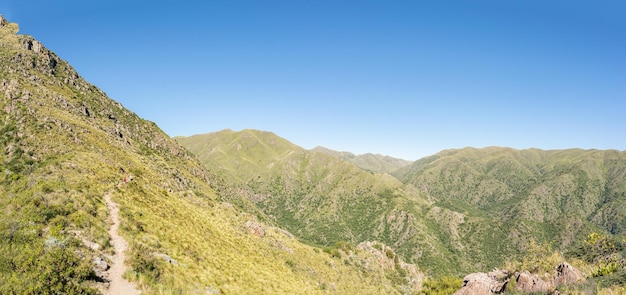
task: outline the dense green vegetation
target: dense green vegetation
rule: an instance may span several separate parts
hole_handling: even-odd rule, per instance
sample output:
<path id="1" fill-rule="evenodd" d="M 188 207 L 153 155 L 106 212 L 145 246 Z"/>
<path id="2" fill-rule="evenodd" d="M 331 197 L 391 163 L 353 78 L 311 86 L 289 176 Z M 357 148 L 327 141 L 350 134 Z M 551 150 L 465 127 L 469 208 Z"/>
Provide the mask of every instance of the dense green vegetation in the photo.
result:
<path id="1" fill-rule="evenodd" d="M 519 151 L 505 148 L 468 149 L 446 151 L 431 157 L 420 160 L 396 174 L 403 182 L 414 185 L 421 191 L 429 195 L 436 204 L 461 212 L 470 208 L 477 214 L 503 222 L 511 221 L 523 225 L 511 229 L 517 235 L 535 229 L 534 238 L 559 241 L 559 248 L 564 249 L 570 246 L 574 241 L 584 239 L 587 233 L 599 229 L 616 236 L 623 236 L 626 211 L 614 209 L 623 208 L 626 173 L 626 153 L 616 151 L 579 150 L 545 151 L 531 149 Z"/>

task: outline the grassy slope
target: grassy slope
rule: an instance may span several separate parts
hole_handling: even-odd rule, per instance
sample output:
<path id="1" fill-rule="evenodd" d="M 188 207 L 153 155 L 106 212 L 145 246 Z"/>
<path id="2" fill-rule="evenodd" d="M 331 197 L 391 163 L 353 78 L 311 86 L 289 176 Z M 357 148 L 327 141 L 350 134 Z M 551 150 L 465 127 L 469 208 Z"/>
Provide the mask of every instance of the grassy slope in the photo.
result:
<path id="1" fill-rule="evenodd" d="M 186 150 L 169 138 L 152 123 L 141 119 L 109 98 L 100 90 L 84 81 L 69 65 L 30 37 L 17 35 L 17 25 L 3 22 L 0 28 L 0 101 L 2 181 L 0 188 L 0 236 L 0 293 L 59 292 L 95 292 L 91 258 L 112 251 L 106 229 L 107 213 L 102 196 L 108 191 L 121 207 L 121 233 L 129 243 L 128 261 L 132 270 L 126 275 L 138 283 L 145 293 L 189 293 L 218 292 L 243 294 L 250 293 L 322 293 L 329 289 L 342 293 L 392 293 L 396 291 L 386 275 L 388 271 L 366 271 L 297 241 L 281 230 L 256 221 L 254 217 L 223 201 L 209 183 L 210 176 Z M 266 230 L 263 238 L 249 233 L 244 227 L 249 222 Z M 165 253 L 178 261 L 177 267 L 157 258 L 153 253 Z M 79 239 L 99 243 L 98 251 L 87 248 Z M 133 175 L 133 182 L 118 185 L 127 175 Z"/>

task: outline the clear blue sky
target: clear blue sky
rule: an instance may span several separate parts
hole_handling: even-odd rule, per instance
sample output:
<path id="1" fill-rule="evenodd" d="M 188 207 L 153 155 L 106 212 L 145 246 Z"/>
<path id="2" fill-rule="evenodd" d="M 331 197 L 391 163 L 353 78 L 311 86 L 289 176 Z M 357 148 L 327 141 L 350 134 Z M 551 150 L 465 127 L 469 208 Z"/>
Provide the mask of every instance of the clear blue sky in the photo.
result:
<path id="1" fill-rule="evenodd" d="M 0 13 L 20 25 L 21 33 L 32 35 L 69 62 L 85 78 L 141 117 L 155 122 L 171 136 L 212 132 L 224 129 L 259 129 L 273 132 L 307 149 L 319 145 L 338 150 L 380 153 L 412 160 L 450 148 L 497 146 L 524 148 L 560 149 L 573 147 L 626 150 L 626 1 L 546 1 L 542 0 L 438 1 L 246 0 L 157 1 L 81 0 L 38 1 L 28 0 L 1 0 Z"/>

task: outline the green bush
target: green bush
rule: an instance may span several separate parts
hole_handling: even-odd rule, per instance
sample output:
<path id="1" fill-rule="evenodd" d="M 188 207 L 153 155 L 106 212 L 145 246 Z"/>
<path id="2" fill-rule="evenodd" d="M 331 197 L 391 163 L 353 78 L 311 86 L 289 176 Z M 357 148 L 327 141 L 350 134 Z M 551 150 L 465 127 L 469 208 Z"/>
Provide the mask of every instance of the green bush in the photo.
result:
<path id="1" fill-rule="evenodd" d="M 615 261 L 611 261 L 611 262 L 600 264 L 597 269 L 596 269 L 592 271 L 592 276 L 595 277 L 603 276 L 608 275 L 613 273 L 618 269 L 618 265 Z"/>
<path id="2" fill-rule="evenodd" d="M 97 291 L 82 283 L 93 276 L 89 259 L 81 259 L 75 252 L 76 248 L 66 243 L 51 243 L 45 247 L 43 242 L 30 240 L 31 243 L 7 245 L 0 245 L 3 256 L 0 260 L 0 294 L 97 294 Z M 26 242 L 22 239 L 15 239 L 14 242 Z"/>
<path id="3" fill-rule="evenodd" d="M 429 295 L 447 295 L 452 294 L 456 291 L 461 288 L 462 282 L 462 278 L 455 277 L 449 276 L 442 276 L 435 278 L 430 278 L 425 281 L 422 288 L 422 294 Z"/>

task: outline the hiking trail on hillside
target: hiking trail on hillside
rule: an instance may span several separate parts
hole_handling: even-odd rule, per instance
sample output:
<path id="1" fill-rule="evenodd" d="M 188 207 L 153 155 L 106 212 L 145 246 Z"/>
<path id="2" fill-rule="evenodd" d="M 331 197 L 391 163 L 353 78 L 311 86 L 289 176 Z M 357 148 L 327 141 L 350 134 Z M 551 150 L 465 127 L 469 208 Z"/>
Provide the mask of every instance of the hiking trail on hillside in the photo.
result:
<path id="1" fill-rule="evenodd" d="M 142 293 L 132 284 L 123 278 L 122 276 L 126 269 L 124 264 L 125 258 L 125 251 L 127 247 L 126 241 L 118 234 L 119 222 L 119 216 L 118 218 L 119 211 L 118 204 L 112 201 L 110 193 L 106 193 L 104 196 L 107 208 L 110 214 L 111 224 L 109 230 L 109 234 L 111 238 L 111 243 L 114 249 L 114 253 L 111 258 L 112 264 L 109 270 L 108 269 L 110 284 L 106 294 L 117 295 L 133 295 Z"/>

